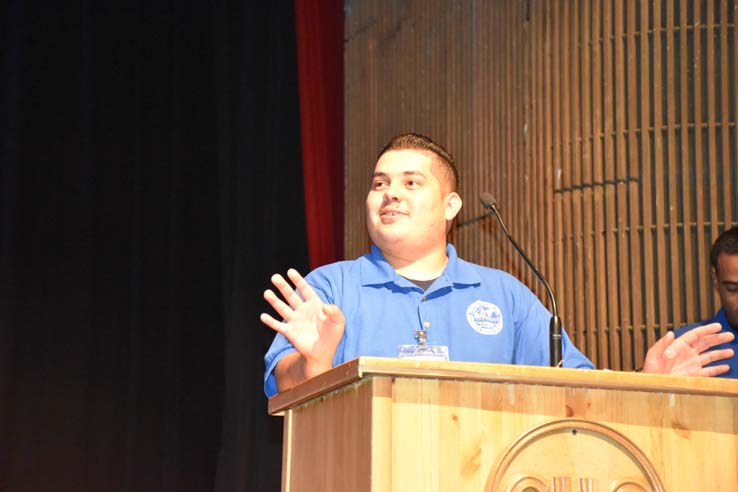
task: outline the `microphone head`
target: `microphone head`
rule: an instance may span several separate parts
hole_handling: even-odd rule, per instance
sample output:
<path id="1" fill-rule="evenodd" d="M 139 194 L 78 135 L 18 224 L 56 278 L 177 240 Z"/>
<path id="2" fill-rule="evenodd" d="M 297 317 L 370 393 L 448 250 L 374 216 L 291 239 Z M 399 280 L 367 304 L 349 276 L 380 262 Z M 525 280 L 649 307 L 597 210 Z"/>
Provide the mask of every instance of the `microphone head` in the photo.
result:
<path id="1" fill-rule="evenodd" d="M 496 201 L 492 194 L 488 192 L 481 192 L 479 199 L 481 204 L 486 208 L 491 210 L 494 209 L 499 209 Z"/>

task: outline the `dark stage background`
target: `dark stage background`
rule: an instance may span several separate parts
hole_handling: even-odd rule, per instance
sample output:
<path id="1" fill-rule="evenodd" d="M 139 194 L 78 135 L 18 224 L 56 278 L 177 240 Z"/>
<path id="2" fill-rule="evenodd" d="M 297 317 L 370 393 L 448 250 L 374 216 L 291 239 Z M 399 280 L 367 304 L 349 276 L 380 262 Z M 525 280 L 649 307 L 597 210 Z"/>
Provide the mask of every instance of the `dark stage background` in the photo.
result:
<path id="1" fill-rule="evenodd" d="M 0 211 L 0 492 L 279 490 L 281 455 L 281 419 L 267 416 L 262 386 L 263 355 L 273 335 L 258 322 L 258 313 L 267 308 L 260 295 L 272 273 L 293 266 L 306 271 L 307 263 L 303 201 L 293 2 L 210 2 L 118 1 L 42 2 L 10 0 L 0 6 L 2 53 Z"/>

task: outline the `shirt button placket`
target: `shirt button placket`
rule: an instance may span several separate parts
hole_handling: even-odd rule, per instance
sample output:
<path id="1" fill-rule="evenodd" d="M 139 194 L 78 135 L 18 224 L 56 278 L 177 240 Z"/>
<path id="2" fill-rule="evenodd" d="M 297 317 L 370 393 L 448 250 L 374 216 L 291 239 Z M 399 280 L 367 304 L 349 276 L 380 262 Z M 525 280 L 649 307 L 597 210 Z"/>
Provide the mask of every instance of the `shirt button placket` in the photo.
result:
<path id="1" fill-rule="evenodd" d="M 427 331 L 430 324 L 428 317 L 428 308 L 426 303 L 428 299 L 426 295 L 423 295 L 422 299 L 418 306 L 418 313 L 421 326 L 420 328 Z"/>

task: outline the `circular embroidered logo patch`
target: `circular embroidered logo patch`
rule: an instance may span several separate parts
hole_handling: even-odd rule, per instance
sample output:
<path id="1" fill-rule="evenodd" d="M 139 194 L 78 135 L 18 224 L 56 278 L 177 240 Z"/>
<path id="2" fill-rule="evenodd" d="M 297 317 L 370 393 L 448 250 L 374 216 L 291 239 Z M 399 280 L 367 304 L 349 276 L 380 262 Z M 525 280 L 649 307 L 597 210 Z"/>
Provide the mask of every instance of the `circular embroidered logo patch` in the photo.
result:
<path id="1" fill-rule="evenodd" d="M 491 303 L 480 300 L 477 300 L 469 305 L 466 311 L 466 317 L 469 324 L 474 330 L 481 334 L 488 335 L 497 335 L 503 328 L 503 319 L 501 311 L 499 307 Z"/>

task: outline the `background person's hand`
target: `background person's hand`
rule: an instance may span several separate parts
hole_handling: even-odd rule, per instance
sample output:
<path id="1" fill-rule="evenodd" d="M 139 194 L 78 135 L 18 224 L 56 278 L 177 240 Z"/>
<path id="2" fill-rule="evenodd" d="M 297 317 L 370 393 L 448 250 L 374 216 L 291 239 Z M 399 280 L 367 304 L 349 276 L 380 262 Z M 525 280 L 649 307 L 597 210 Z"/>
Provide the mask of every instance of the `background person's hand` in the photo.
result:
<path id="1" fill-rule="evenodd" d="M 675 339 L 674 332 L 670 331 L 652 346 L 649 350 L 644 361 L 643 372 L 663 374 L 694 376 L 717 376 L 730 370 L 727 364 L 705 367 L 707 364 L 732 357 L 734 353 L 732 349 L 708 350 L 713 347 L 733 340 L 734 335 L 728 332 L 720 333 L 722 326 L 718 323 L 711 323 L 688 331 Z"/>

